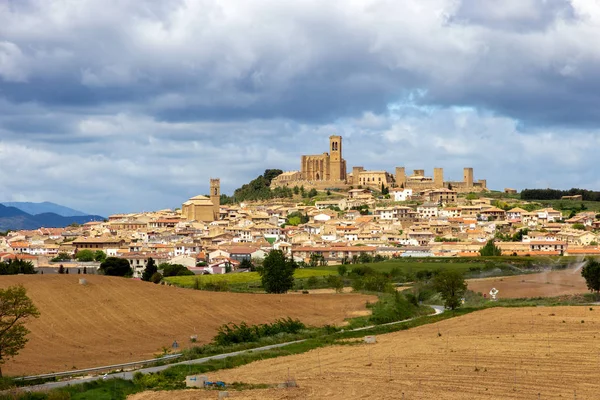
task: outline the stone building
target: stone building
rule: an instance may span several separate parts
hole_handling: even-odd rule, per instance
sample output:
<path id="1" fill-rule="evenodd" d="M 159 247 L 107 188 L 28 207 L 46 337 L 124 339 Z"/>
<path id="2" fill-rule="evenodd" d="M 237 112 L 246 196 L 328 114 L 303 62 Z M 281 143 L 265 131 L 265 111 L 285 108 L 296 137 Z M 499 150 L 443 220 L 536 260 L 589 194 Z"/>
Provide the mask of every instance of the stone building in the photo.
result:
<path id="1" fill-rule="evenodd" d="M 461 193 L 483 191 L 487 190 L 485 179 L 474 182 L 473 173 L 473 168 L 463 168 L 463 181 L 444 181 L 444 173 L 443 168 L 434 168 L 433 177 L 425 175 L 425 170 L 421 169 L 414 170 L 411 175 L 407 175 L 404 167 L 396 167 L 394 174 L 381 170 L 366 170 L 361 166 L 353 167 L 351 173 L 347 175 L 347 165 L 342 152 L 342 136 L 332 134 L 329 138 L 329 152 L 317 155 L 302 155 L 300 162 L 300 171 L 291 171 L 285 172 L 272 180 L 271 187 L 294 186 L 304 186 L 304 188 L 315 188 L 319 190 L 334 189 L 348 189 L 352 186 L 367 187 L 378 190 L 383 185 L 390 188 L 408 188 L 417 193 L 427 190 L 447 188 Z"/>
<path id="2" fill-rule="evenodd" d="M 220 179 L 210 179 L 210 197 L 208 197 L 201 195 L 196 196 L 183 203 L 181 211 L 182 217 L 187 220 L 194 221 L 211 222 L 219 219 L 220 205 Z"/>
<path id="3" fill-rule="evenodd" d="M 473 176 L 473 168 L 463 168 L 463 181 L 445 181 L 443 168 L 434 168 L 433 177 L 425 176 L 425 171 L 421 169 L 413 170 L 413 174 L 408 176 L 404 167 L 396 167 L 395 174 L 395 185 L 402 188 L 410 188 L 415 191 L 419 191 L 447 188 L 459 192 L 474 192 L 487 190 L 487 184 L 486 180 L 479 180 L 475 182 Z"/>
<path id="4" fill-rule="evenodd" d="M 366 170 L 362 167 L 353 167 L 351 175 L 348 180 L 348 182 L 355 186 L 372 187 L 379 189 L 382 184 L 387 187 L 394 185 L 395 181 L 393 175 L 385 171 L 374 171 Z"/>
<path id="5" fill-rule="evenodd" d="M 342 136 L 331 135 L 329 139 L 330 149 L 330 153 L 324 153 L 320 155 L 303 155 L 301 158 L 301 166 L 300 175 L 301 179 L 308 181 L 318 181 L 345 182 L 346 178 L 346 162 L 342 156 Z"/>

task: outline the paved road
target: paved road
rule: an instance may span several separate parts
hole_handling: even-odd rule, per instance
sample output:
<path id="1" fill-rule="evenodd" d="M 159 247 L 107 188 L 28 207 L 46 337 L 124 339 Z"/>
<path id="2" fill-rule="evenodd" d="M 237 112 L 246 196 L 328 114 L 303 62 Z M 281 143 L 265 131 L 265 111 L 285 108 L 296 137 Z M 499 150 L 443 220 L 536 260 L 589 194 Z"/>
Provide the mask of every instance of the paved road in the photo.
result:
<path id="1" fill-rule="evenodd" d="M 76 378 L 55 382 L 50 382 L 38 385 L 24 387 L 21 389 L 33 392 L 42 391 L 104 379 L 122 379 L 129 380 L 133 379 L 133 375 L 138 372 L 145 374 L 159 372 L 176 365 L 187 365 L 200 364 L 209 361 L 222 359 L 235 356 L 246 353 L 250 351 L 255 352 L 263 351 L 283 347 L 292 344 L 303 342 L 303 340 L 289 342 L 271 345 L 250 349 L 201 358 L 164 365 L 139 369 L 138 370 L 115 373 L 108 375 L 99 375 Z M 432 305 L 431 307 L 435 310 L 435 315 L 445 312 L 443 306 Z M 375 326 L 382 326 L 398 324 L 416 319 L 414 318 L 390 323 Z M 360 331 L 375 327 L 371 326 L 354 329 L 351 331 Z"/>

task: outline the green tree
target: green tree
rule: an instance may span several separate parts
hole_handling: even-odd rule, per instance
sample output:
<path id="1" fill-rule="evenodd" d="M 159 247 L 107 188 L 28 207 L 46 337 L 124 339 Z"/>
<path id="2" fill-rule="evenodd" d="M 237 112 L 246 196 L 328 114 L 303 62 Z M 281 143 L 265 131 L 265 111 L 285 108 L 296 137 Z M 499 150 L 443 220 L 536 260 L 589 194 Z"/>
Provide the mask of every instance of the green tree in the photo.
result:
<path id="1" fill-rule="evenodd" d="M 51 261 L 56 262 L 63 261 L 67 261 L 72 259 L 71 255 L 65 252 L 60 252 L 57 256 L 51 259 Z"/>
<path id="2" fill-rule="evenodd" d="M 584 230 L 586 229 L 584 225 L 585 224 L 580 223 L 576 223 L 572 225 L 572 228 L 578 230 Z"/>
<path id="3" fill-rule="evenodd" d="M 161 263 L 158 269 L 163 270 L 162 274 L 164 277 L 175 276 L 184 276 L 188 275 L 190 276 L 195 274 L 182 264 L 177 264 Z"/>
<path id="4" fill-rule="evenodd" d="M 459 307 L 461 303 L 461 299 L 464 295 L 467 289 L 467 285 L 462 274 L 460 272 L 453 270 L 445 269 L 436 274 L 433 279 L 433 286 L 441 295 L 446 307 L 454 310 Z"/>
<path id="5" fill-rule="evenodd" d="M 12 286 L 5 289 L 0 289 L 0 379 L 2 376 L 1 366 L 9 359 L 17 355 L 20 350 L 23 349 L 28 340 L 26 336 L 30 332 L 24 325 L 29 318 L 36 318 L 40 315 L 38 310 L 26 293 L 26 289 L 22 286 Z"/>
<path id="6" fill-rule="evenodd" d="M 342 276 L 329 275 L 327 278 L 327 282 L 328 286 L 336 290 L 337 293 L 341 293 L 343 290 L 343 281 L 341 277 Z"/>
<path id="7" fill-rule="evenodd" d="M 288 225 L 297 226 L 297 225 L 306 223 L 309 221 L 309 217 L 305 214 L 303 214 L 299 212 L 293 212 L 287 215 L 287 223 Z"/>
<path id="8" fill-rule="evenodd" d="M 293 192 L 296 196 L 297 195 L 300 193 L 300 190 L 298 186 L 296 185 L 295 187 L 294 185 Z"/>
<path id="9" fill-rule="evenodd" d="M 311 198 L 317 196 L 318 194 L 317 190 L 314 188 L 313 188 L 308 192 L 307 196 Z"/>
<path id="10" fill-rule="evenodd" d="M 5 262 L 0 262 L 0 275 L 30 274 L 34 274 L 37 273 L 33 264 L 31 261 L 22 260 L 18 258 L 10 259 Z"/>
<path id="11" fill-rule="evenodd" d="M 84 249 L 79 251 L 75 254 L 75 258 L 79 261 L 84 262 L 90 262 L 95 260 L 95 254 L 92 250 L 86 249 Z"/>
<path id="12" fill-rule="evenodd" d="M 101 250 L 97 250 L 94 254 L 94 261 L 101 262 L 105 261 L 107 257 L 106 253 Z"/>
<path id="13" fill-rule="evenodd" d="M 344 266 L 343 264 L 337 267 L 337 271 L 340 276 L 345 276 L 347 273 L 348 269 L 345 264 Z"/>
<path id="14" fill-rule="evenodd" d="M 581 273 L 582 277 L 586 280 L 586 284 L 589 290 L 596 293 L 597 296 L 600 291 L 600 262 L 590 258 L 587 261 L 586 265 L 582 268 Z"/>
<path id="15" fill-rule="evenodd" d="M 502 252 L 500 248 L 494 244 L 494 240 L 490 239 L 479 251 L 481 256 L 489 257 L 492 256 L 501 256 Z"/>
<path id="16" fill-rule="evenodd" d="M 267 293 L 284 293 L 293 288 L 294 282 L 294 271 L 296 267 L 296 263 L 292 259 L 287 259 L 281 250 L 272 250 L 264 260 L 263 265 L 258 271 L 261 277 L 262 285 Z"/>
<path id="17" fill-rule="evenodd" d="M 101 263 L 99 270 L 106 275 L 113 276 L 122 276 L 129 277 L 133 275 L 133 271 L 129 263 L 126 259 L 122 258 L 112 257 L 108 257 L 105 261 Z"/>
<path id="18" fill-rule="evenodd" d="M 161 273 L 157 272 L 156 272 L 151 276 L 150 281 L 150 282 L 157 284 L 161 282 L 163 278 L 163 276 Z"/>
<path id="19" fill-rule="evenodd" d="M 297 216 L 292 217 L 288 218 L 287 224 L 294 226 L 301 224 L 301 218 Z"/>
<path id="20" fill-rule="evenodd" d="M 155 262 L 153 258 L 149 258 L 145 268 L 143 272 L 141 280 L 146 281 L 150 281 L 154 274 L 158 272 L 158 270 Z"/>
<path id="21" fill-rule="evenodd" d="M 252 271 L 254 268 L 251 261 L 245 258 L 240 262 L 239 268 L 242 269 L 246 269 Z"/>

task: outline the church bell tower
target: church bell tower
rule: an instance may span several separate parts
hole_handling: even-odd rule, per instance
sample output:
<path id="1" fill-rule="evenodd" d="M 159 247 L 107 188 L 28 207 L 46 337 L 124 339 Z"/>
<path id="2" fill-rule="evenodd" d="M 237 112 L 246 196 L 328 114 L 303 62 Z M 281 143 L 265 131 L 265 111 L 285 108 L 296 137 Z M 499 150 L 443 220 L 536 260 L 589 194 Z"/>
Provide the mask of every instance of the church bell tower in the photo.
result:
<path id="1" fill-rule="evenodd" d="M 214 220 L 218 220 L 220 212 L 220 178 L 212 179 L 211 177 L 210 182 L 210 199 L 213 204 L 213 208 Z"/>
<path id="2" fill-rule="evenodd" d="M 345 179 L 345 171 L 343 171 L 344 162 L 342 156 L 342 137 L 340 136 L 334 135 L 329 137 L 330 143 L 330 179 L 333 181 L 337 181 Z"/>

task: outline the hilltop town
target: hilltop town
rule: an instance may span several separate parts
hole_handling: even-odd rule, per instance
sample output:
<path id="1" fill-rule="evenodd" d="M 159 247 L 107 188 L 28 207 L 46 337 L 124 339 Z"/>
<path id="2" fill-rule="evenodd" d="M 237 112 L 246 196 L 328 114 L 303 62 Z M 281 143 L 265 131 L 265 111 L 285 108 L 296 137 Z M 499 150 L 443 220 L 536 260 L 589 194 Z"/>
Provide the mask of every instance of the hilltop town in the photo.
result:
<path id="1" fill-rule="evenodd" d="M 328 266 L 376 257 L 478 257 L 485 242 L 494 238 L 503 255 L 527 256 L 544 255 L 598 255 L 598 215 L 593 211 L 557 210 L 538 202 L 521 200 L 513 189 L 493 193 L 487 188 L 485 180 L 473 181 L 473 169 L 465 168 L 463 181 L 444 181 L 442 168 L 435 168 L 433 177 L 426 177 L 423 169 L 407 176 L 403 167 L 396 167 L 395 174 L 355 167 L 346 175 L 346 162 L 342 157 L 342 137 L 332 136 L 330 140 L 331 154 L 301 157 L 301 171 L 282 172 L 271 181 L 271 188 L 287 188 L 288 196 L 261 201 L 221 204 L 220 179 L 210 179 L 210 196 L 198 195 L 182 203 L 180 208 L 139 213 L 110 215 L 107 220 L 60 228 L 42 228 L 34 230 L 10 232 L 0 239 L 0 261 L 16 258 L 29 260 L 41 271 L 53 272 L 60 266 L 94 271 L 100 263 L 71 260 L 80 250 L 102 251 L 104 255 L 125 258 L 134 269 L 134 277 L 140 277 L 150 257 L 159 263 L 182 264 L 195 274 L 220 274 L 238 271 L 247 265 L 242 262 L 263 259 L 270 250 L 278 249 L 299 262 L 308 263 L 316 257 Z M 581 195 L 563 199 L 567 203 L 580 204 Z"/>

